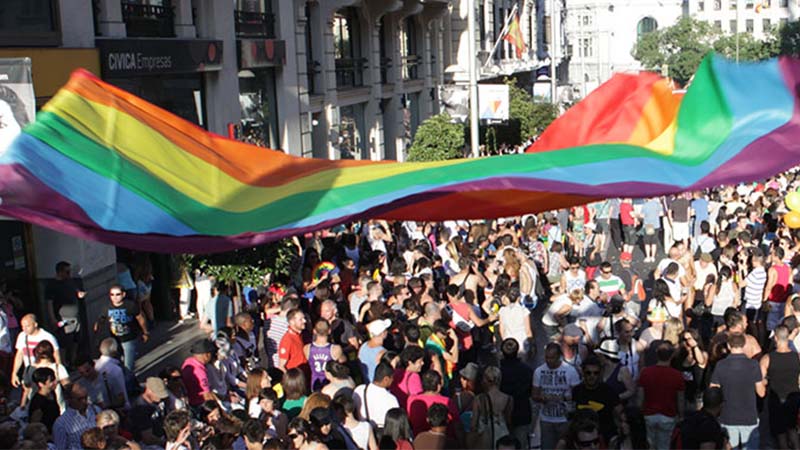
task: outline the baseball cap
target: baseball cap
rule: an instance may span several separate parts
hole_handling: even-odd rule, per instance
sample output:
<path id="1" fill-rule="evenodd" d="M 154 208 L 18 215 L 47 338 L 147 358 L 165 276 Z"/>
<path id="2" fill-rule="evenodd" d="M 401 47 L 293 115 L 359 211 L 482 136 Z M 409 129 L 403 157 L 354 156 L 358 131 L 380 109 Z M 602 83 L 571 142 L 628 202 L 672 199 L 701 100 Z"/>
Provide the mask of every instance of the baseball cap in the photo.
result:
<path id="1" fill-rule="evenodd" d="M 161 378 L 153 377 L 147 377 L 145 385 L 146 389 L 150 391 L 154 394 L 160 399 L 164 399 L 170 397 L 164 382 Z"/>
<path id="2" fill-rule="evenodd" d="M 387 319 L 380 320 L 375 320 L 367 324 L 367 329 L 370 335 L 370 337 L 374 337 L 379 335 L 390 328 L 391 324 L 391 320 Z"/>
<path id="3" fill-rule="evenodd" d="M 629 252 L 622 252 L 620 255 L 620 260 L 625 261 L 632 261 L 632 254 Z"/>
<path id="4" fill-rule="evenodd" d="M 194 342 L 191 347 L 190 350 L 192 354 L 215 353 L 216 349 L 215 345 L 208 339 L 203 339 Z"/>
<path id="5" fill-rule="evenodd" d="M 583 331 L 577 324 L 571 323 L 573 324 L 568 324 L 564 327 L 563 331 L 563 335 L 567 337 L 583 337 Z"/>

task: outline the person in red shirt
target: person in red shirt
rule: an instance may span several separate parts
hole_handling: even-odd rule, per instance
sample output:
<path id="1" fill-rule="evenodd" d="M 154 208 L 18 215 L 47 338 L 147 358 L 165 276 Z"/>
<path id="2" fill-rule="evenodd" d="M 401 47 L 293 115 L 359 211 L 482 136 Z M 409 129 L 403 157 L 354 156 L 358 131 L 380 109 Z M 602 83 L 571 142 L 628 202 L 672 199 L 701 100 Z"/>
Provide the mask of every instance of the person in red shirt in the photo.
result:
<path id="1" fill-rule="evenodd" d="M 441 404 L 448 408 L 448 436 L 452 438 L 456 438 L 461 434 L 457 428 L 460 423 L 458 409 L 454 400 L 440 394 L 442 383 L 441 375 L 437 371 L 429 370 L 422 374 L 422 384 L 423 392 L 409 397 L 406 406 L 413 432 L 417 435 L 430 429 L 430 425 L 427 419 L 427 412 L 433 404 Z"/>
<path id="2" fill-rule="evenodd" d="M 283 371 L 299 367 L 305 371 L 308 367 L 308 361 L 304 352 L 304 343 L 302 335 L 306 325 L 306 319 L 304 313 L 299 309 L 293 309 L 287 312 L 288 331 L 281 340 L 279 346 L 279 368 Z"/>
<path id="3" fill-rule="evenodd" d="M 668 342 L 660 343 L 656 350 L 658 361 L 655 366 L 650 366 L 643 369 L 639 379 L 639 399 L 642 413 L 645 417 L 647 432 L 647 436 L 655 449 L 669 448 L 671 435 L 678 418 L 682 415 L 685 407 L 684 400 L 685 382 L 681 373 L 669 365 L 674 352 L 672 345 Z"/>
<path id="4" fill-rule="evenodd" d="M 634 209 L 630 197 L 622 200 L 620 207 L 620 224 L 622 225 L 623 235 L 623 252 L 632 253 L 636 244 L 638 237 L 636 234 L 636 225 L 633 213 Z"/>

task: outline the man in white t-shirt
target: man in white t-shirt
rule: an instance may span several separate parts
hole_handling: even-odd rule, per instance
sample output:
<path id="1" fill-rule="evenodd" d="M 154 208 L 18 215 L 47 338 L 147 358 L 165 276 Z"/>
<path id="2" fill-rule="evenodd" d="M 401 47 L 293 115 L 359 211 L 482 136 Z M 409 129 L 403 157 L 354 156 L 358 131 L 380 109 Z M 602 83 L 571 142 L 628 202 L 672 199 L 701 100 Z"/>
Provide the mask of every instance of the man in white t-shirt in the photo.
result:
<path id="1" fill-rule="evenodd" d="M 53 345 L 55 358 L 57 364 L 61 364 L 58 342 L 52 334 L 40 328 L 36 316 L 32 314 L 27 314 L 20 321 L 22 331 L 17 337 L 15 348 L 16 352 L 12 368 L 11 379 L 12 385 L 17 388 L 20 384 L 20 380 L 17 376 L 20 367 L 26 367 L 35 363 L 36 359 L 33 355 L 33 351 L 40 342 L 47 340 Z"/>
<path id="2" fill-rule="evenodd" d="M 549 343 L 545 349 L 545 363 L 535 370 L 533 380 L 532 397 L 534 401 L 543 404 L 540 412 L 541 440 L 541 447 L 549 449 L 555 448 L 560 436 L 566 431 L 567 423 L 567 416 L 570 411 L 572 398 L 571 396 L 572 388 L 580 384 L 580 378 L 576 370 L 562 360 L 561 347 L 556 343 Z"/>
<path id="3" fill-rule="evenodd" d="M 359 412 L 361 419 L 371 422 L 376 428 L 381 429 L 384 427 L 386 414 L 390 409 L 400 407 L 396 397 L 388 390 L 393 381 L 394 370 L 389 364 L 382 362 L 376 367 L 373 382 L 357 386 L 353 392 L 354 406 Z"/>

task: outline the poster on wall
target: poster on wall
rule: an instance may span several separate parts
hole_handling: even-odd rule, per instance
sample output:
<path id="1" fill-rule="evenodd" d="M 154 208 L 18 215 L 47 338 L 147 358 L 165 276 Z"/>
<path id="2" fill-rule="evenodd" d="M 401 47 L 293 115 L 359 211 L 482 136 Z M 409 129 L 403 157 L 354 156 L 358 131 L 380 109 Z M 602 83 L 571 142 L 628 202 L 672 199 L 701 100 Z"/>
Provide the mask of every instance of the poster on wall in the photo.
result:
<path id="1" fill-rule="evenodd" d="M 31 72 L 31 58 L 0 58 L 0 154 L 2 154 L 25 125 L 34 120 L 36 108 Z"/>
<path id="2" fill-rule="evenodd" d="M 478 91 L 479 118 L 482 120 L 501 121 L 508 120 L 509 114 L 509 88 L 507 84 L 478 84 Z"/>

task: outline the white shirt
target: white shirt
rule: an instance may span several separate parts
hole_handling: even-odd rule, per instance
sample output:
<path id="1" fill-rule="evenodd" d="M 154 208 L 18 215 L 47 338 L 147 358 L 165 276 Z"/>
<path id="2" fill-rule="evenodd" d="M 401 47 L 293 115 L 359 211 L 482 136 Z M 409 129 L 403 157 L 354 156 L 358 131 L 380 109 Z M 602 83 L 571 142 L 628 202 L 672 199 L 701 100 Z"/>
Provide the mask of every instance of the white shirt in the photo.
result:
<path id="1" fill-rule="evenodd" d="M 0 352 L 11 354 L 13 350 L 12 346 L 10 333 L 9 333 L 7 316 L 5 312 L 0 308 Z"/>
<path id="2" fill-rule="evenodd" d="M 529 322 L 530 311 L 525 307 L 519 304 L 519 302 L 514 303 L 499 309 L 499 320 L 505 336 L 515 339 L 518 343 L 520 349 L 526 349 L 527 336 L 526 331 L 526 322 Z"/>
<path id="3" fill-rule="evenodd" d="M 542 324 L 549 326 L 557 326 L 558 322 L 556 320 L 555 314 L 565 306 L 572 304 L 572 301 L 567 295 L 563 294 L 554 299 L 553 303 L 549 307 L 545 313 L 542 317 Z"/>
<path id="4" fill-rule="evenodd" d="M 26 366 L 34 363 L 33 352 L 34 349 L 39 342 L 46 340 L 52 344 L 55 352 L 58 352 L 59 348 L 56 338 L 50 333 L 43 329 L 39 328 L 37 333 L 29 337 L 25 332 L 21 332 L 17 337 L 15 348 L 18 351 L 24 351 L 23 355 L 24 355 L 23 361 Z"/>
<path id="5" fill-rule="evenodd" d="M 675 260 L 668 258 L 663 258 L 659 263 L 657 267 L 656 272 L 662 277 L 664 276 L 664 272 L 669 264 L 674 262 L 674 263 L 678 264 L 679 269 L 678 276 L 679 279 L 685 276 L 686 271 L 683 265 L 679 262 Z"/>
<path id="6" fill-rule="evenodd" d="M 400 407 L 397 398 L 386 389 L 371 383 L 368 385 L 359 385 L 354 389 L 353 394 L 354 406 L 359 412 L 361 418 L 365 420 L 370 420 L 379 428 L 384 427 L 386 414 L 390 409 Z M 364 394 L 366 390 L 367 396 L 366 401 L 369 411 L 369 416 L 368 418 L 364 400 Z"/>
<path id="7" fill-rule="evenodd" d="M 555 369 L 551 369 L 546 363 L 541 365 L 535 370 L 533 380 L 533 386 L 541 389 L 543 395 L 555 395 L 565 399 L 563 400 L 550 401 L 543 404 L 540 414 L 540 420 L 544 422 L 553 423 L 567 423 L 568 406 L 566 399 L 570 398 L 572 388 L 580 384 L 580 378 L 574 367 L 562 361 L 561 365 Z"/>

